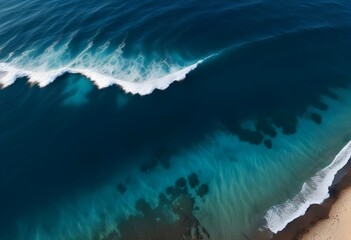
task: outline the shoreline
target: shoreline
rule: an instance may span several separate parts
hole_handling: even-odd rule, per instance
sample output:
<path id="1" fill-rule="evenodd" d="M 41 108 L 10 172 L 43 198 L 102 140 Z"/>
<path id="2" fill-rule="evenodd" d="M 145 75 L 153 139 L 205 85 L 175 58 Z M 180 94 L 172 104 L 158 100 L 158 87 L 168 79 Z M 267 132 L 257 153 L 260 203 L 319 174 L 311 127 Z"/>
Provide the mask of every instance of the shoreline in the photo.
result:
<path id="1" fill-rule="evenodd" d="M 298 240 L 351 240 L 351 230 L 349 224 L 351 221 L 351 188 L 348 188 L 342 191 L 337 201 L 333 205 L 329 214 L 329 218 L 318 222 L 312 227 L 308 229 L 305 233 L 298 237 Z"/>
<path id="2" fill-rule="evenodd" d="M 349 159 L 347 164 L 342 168 L 338 172 L 335 176 L 332 186 L 329 189 L 329 197 L 324 200 L 322 204 L 312 204 L 307 210 L 305 214 L 295 219 L 289 223 L 287 225 L 283 230 L 273 235 L 272 240 L 321 240 L 315 233 L 339 220 L 335 215 L 338 216 L 338 212 L 340 212 L 341 204 L 338 204 L 346 198 L 351 198 L 351 159 Z M 344 222 L 340 224 L 346 226 L 349 222 Z M 346 211 L 351 213 L 351 208 L 348 208 Z M 328 233 L 333 234 L 334 232 Z"/>

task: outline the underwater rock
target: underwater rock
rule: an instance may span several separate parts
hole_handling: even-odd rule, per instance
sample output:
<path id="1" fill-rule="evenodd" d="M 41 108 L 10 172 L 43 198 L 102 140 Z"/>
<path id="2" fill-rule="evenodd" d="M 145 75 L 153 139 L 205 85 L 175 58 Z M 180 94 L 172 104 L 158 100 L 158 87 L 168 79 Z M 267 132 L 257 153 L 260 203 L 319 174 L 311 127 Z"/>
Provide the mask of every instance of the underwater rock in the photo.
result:
<path id="1" fill-rule="evenodd" d="M 168 187 L 167 186 L 166 193 L 168 195 L 175 196 L 176 194 L 176 189 L 172 186 Z"/>
<path id="2" fill-rule="evenodd" d="M 175 187 L 176 196 L 183 195 L 187 195 L 188 193 L 188 191 L 186 183 L 186 179 L 183 177 L 179 178 L 176 182 Z"/>
<path id="3" fill-rule="evenodd" d="M 276 137 L 277 133 L 274 127 L 266 122 L 266 120 L 262 118 L 258 118 L 256 122 L 256 129 L 257 131 L 261 131 L 263 134 L 267 135 L 272 138 Z"/>
<path id="4" fill-rule="evenodd" d="M 124 184 L 120 183 L 119 183 L 116 188 L 117 188 L 118 191 L 122 194 L 124 194 L 126 191 L 126 186 Z"/>
<path id="5" fill-rule="evenodd" d="M 175 190 L 174 187 L 170 186 L 171 187 L 167 187 L 166 192 L 166 194 L 170 195 L 174 194 Z"/>
<path id="6" fill-rule="evenodd" d="M 135 203 L 135 208 L 143 214 L 141 215 L 132 215 L 125 219 L 118 222 L 117 229 L 112 231 L 103 238 L 103 240 L 127 240 L 125 239 L 154 240 L 201 240 L 210 239 L 208 232 L 200 224 L 198 220 L 193 214 L 195 202 L 195 198 L 189 194 L 184 194 L 181 192 L 176 192 L 180 189 L 186 189 L 186 179 L 182 177 L 175 182 L 175 187 L 171 186 L 166 189 L 166 194 L 160 192 L 158 205 L 154 208 L 142 198 Z M 208 186 L 204 184 L 199 187 L 197 193 L 203 196 L 208 192 Z M 198 184 L 198 179 L 196 174 L 189 175 L 193 182 L 193 186 Z M 166 195 L 173 195 L 173 199 L 168 199 Z"/>
<path id="7" fill-rule="evenodd" d="M 198 196 L 203 197 L 208 193 L 209 189 L 208 190 L 208 186 L 207 184 L 203 184 L 198 188 L 197 192 L 196 190 Z"/>
<path id="8" fill-rule="evenodd" d="M 252 144 L 258 145 L 261 144 L 264 138 L 263 134 L 259 132 L 246 129 L 240 129 L 240 131 L 238 133 L 239 138 L 241 141 L 248 142 Z"/>
<path id="9" fill-rule="evenodd" d="M 170 202 L 167 197 L 164 193 L 160 193 L 159 196 L 159 205 L 162 206 L 169 204 Z"/>
<path id="10" fill-rule="evenodd" d="M 298 122 L 297 116 L 294 115 L 286 112 L 279 112 L 275 114 L 274 114 L 273 118 L 274 124 L 278 127 L 282 129 L 283 134 L 287 135 L 291 135 L 296 133 L 297 126 Z"/>
<path id="11" fill-rule="evenodd" d="M 272 147 L 272 140 L 271 139 L 268 139 L 264 140 L 264 145 L 269 149 L 273 148 Z"/>
<path id="12" fill-rule="evenodd" d="M 312 113 L 310 116 L 312 120 L 313 121 L 317 124 L 319 124 L 319 126 L 322 122 L 322 116 L 316 113 Z"/>
<path id="13" fill-rule="evenodd" d="M 195 202 L 193 198 L 186 196 L 182 195 L 174 201 L 172 207 L 173 205 L 173 209 L 174 213 L 181 215 L 189 215 L 192 213 L 194 204 Z"/>
<path id="14" fill-rule="evenodd" d="M 195 173 L 193 173 L 188 176 L 188 181 L 191 188 L 194 188 L 200 184 L 198 177 L 199 176 Z"/>
<path id="15" fill-rule="evenodd" d="M 145 216 L 150 214 L 152 210 L 152 209 L 149 203 L 148 203 L 143 199 L 139 199 L 135 204 L 136 209 L 144 214 Z"/>
<path id="16" fill-rule="evenodd" d="M 315 101 L 312 103 L 312 107 L 313 106 L 320 110 L 325 111 L 328 109 L 328 105 L 324 103 L 319 100 Z"/>
<path id="17" fill-rule="evenodd" d="M 176 182 L 176 187 L 182 188 L 186 187 L 186 179 L 183 177 L 179 178 Z"/>

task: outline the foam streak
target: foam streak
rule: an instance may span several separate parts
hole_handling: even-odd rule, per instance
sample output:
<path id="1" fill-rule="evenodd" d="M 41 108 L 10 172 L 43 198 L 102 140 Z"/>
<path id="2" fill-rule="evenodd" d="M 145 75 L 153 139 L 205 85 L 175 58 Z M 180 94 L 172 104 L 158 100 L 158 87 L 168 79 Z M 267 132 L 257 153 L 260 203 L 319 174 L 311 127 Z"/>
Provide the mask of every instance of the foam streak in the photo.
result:
<path id="1" fill-rule="evenodd" d="M 171 83 L 185 79 L 186 75 L 197 67 L 204 60 L 201 60 L 194 64 L 159 78 L 135 82 L 115 78 L 89 69 L 79 68 L 65 68 L 48 71 L 33 71 L 18 69 L 4 64 L 0 64 L 0 72 L 3 72 L 0 76 L 0 83 L 3 87 L 7 87 L 14 83 L 17 78 L 23 77 L 27 77 L 30 83 L 38 84 L 40 87 L 44 87 L 53 82 L 58 77 L 66 73 L 81 74 L 94 82 L 99 89 L 114 85 L 119 85 L 125 92 L 135 94 L 146 95 L 152 93 L 156 89 L 163 90 L 169 87 Z"/>

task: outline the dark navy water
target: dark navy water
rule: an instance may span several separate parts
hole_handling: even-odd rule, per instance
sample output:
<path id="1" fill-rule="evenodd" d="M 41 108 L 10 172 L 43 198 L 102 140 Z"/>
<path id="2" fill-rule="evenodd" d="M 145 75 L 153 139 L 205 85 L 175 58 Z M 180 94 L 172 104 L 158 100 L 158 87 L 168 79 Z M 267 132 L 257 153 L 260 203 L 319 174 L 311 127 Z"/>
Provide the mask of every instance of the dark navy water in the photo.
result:
<path id="1" fill-rule="evenodd" d="M 349 122 L 351 117 L 351 3 L 347 1 L 320 0 L 309 3 L 305 1 L 127 1 L 97 0 L 80 1 L 34 0 L 26 1 L 10 0 L 0 2 L 0 142 L 0 239 L 213 239 L 269 239 L 289 222 L 304 213 L 310 204 L 322 202 L 328 195 L 328 189 L 337 171 L 345 165 L 351 154 L 351 130 Z"/>

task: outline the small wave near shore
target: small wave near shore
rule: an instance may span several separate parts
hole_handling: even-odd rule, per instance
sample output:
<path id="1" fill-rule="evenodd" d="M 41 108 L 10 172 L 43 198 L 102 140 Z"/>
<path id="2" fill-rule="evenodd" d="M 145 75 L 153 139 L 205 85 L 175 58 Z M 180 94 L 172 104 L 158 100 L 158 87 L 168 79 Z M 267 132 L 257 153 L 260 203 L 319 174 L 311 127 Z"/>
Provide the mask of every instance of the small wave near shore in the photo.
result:
<path id="1" fill-rule="evenodd" d="M 337 173 L 341 169 L 347 164 L 351 156 L 351 140 L 344 147 L 336 156 L 331 164 L 321 170 L 314 176 L 310 180 L 305 182 L 302 187 L 300 192 L 293 198 L 281 204 L 274 206 L 268 210 L 265 216 L 267 222 L 267 226 L 274 234 L 284 229 L 288 223 L 305 214 L 308 208 L 313 204 L 320 204 L 329 197 L 329 188 L 332 184 Z"/>

